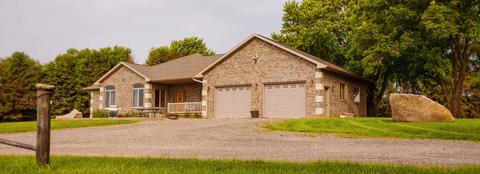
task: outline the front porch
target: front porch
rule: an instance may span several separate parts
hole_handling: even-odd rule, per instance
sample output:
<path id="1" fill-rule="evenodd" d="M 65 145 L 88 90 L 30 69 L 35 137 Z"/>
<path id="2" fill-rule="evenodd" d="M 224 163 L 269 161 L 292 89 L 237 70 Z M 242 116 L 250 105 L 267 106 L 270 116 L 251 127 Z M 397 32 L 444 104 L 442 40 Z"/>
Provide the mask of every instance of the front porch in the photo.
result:
<path id="1" fill-rule="evenodd" d="M 163 112 L 162 114 L 168 113 L 169 114 L 202 114 L 202 93 L 201 95 L 202 87 L 202 83 L 189 83 L 187 84 L 152 84 L 151 94 L 153 94 L 151 100 L 151 107 L 155 108 L 159 108 Z M 145 107 L 148 108 L 148 90 L 146 90 L 145 101 Z"/>

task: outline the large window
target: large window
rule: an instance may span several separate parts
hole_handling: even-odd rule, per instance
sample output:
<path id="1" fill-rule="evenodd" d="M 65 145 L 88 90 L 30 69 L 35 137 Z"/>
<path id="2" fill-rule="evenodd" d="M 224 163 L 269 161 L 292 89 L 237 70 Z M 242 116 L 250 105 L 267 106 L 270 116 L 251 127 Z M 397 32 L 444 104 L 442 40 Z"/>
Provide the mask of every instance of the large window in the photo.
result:
<path id="1" fill-rule="evenodd" d="M 144 85 L 142 84 L 135 84 L 133 90 L 133 107 L 143 107 L 144 105 Z"/>
<path id="2" fill-rule="evenodd" d="M 105 107 L 109 108 L 110 107 L 114 106 L 115 104 L 115 87 L 113 86 L 108 86 L 106 87 L 105 88 Z"/>

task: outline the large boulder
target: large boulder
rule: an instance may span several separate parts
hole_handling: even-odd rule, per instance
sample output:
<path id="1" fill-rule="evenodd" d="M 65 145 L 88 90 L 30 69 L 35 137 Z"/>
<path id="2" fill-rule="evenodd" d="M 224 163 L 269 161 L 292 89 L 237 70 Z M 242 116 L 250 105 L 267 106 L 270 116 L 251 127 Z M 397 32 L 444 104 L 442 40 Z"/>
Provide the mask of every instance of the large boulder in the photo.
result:
<path id="1" fill-rule="evenodd" d="M 83 114 L 79 111 L 75 109 L 73 110 L 69 113 L 64 115 L 58 116 L 56 116 L 56 119 L 68 119 L 79 118 L 83 118 Z"/>
<path id="2" fill-rule="evenodd" d="M 391 108 L 393 121 L 398 122 L 451 122 L 455 121 L 454 117 L 447 108 L 440 104 L 422 95 L 392 93 L 389 97 L 390 106 Z"/>

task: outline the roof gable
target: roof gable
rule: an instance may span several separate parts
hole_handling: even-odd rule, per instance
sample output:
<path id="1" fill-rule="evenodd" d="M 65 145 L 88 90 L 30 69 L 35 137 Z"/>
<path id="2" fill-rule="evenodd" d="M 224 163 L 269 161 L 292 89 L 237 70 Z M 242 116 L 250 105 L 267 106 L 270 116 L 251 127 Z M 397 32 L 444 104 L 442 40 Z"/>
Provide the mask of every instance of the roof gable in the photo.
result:
<path id="1" fill-rule="evenodd" d="M 221 61 L 230 56 L 247 44 L 252 40 L 256 38 L 268 43 L 274 46 L 290 53 L 304 59 L 317 65 L 317 68 L 330 70 L 335 72 L 341 74 L 367 81 L 372 82 L 372 81 L 359 76 L 341 67 L 327 61 L 314 56 L 292 47 L 278 42 L 264 36 L 257 34 L 252 34 L 252 35 L 227 52 L 227 53 L 196 75 L 195 77 L 200 78 L 204 76 L 202 75 L 220 63 Z"/>
<path id="2" fill-rule="evenodd" d="M 292 50 L 282 45 L 280 45 L 272 40 L 268 39 L 267 38 L 257 34 L 253 34 L 241 42 L 236 46 L 230 50 L 225 54 L 206 68 L 196 75 L 195 77 L 202 77 L 204 73 L 211 69 L 220 63 L 221 61 L 235 53 L 236 51 L 240 50 L 243 46 L 247 44 L 252 40 L 256 38 L 273 45 L 283 50 L 302 58 L 317 65 L 317 68 L 323 68 L 327 66 L 306 56 Z"/>
<path id="3" fill-rule="evenodd" d="M 136 69 L 131 66 L 137 64 L 132 64 L 124 62 L 119 62 L 115 67 L 110 70 L 95 82 L 94 85 L 98 85 L 104 80 L 113 74 L 119 69 L 123 66 L 124 67 L 125 67 L 139 75 L 146 79 L 144 80 L 146 81 L 150 81 L 150 78 L 149 78 L 145 75 L 142 73 L 138 71 L 138 68 Z M 144 65 L 140 65 L 138 66 L 142 66 Z"/>

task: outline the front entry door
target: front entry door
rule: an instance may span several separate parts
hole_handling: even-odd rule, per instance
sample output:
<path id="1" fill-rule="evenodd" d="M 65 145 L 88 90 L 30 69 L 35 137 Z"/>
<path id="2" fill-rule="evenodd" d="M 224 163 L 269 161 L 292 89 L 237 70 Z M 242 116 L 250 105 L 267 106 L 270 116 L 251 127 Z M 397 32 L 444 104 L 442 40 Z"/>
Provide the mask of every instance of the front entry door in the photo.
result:
<path id="1" fill-rule="evenodd" d="M 185 91 L 183 90 L 177 90 L 176 93 L 176 102 L 179 103 L 185 102 Z"/>

